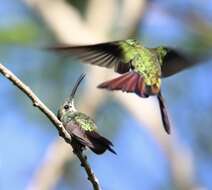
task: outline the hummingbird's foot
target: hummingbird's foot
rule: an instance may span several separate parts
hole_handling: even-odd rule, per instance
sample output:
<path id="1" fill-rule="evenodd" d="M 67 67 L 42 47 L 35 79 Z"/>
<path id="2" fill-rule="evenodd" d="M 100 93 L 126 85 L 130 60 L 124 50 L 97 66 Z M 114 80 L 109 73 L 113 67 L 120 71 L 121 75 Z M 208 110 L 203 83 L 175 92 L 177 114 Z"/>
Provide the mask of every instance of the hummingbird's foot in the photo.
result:
<path id="1" fill-rule="evenodd" d="M 77 155 L 78 154 L 82 151 L 78 148 L 80 147 L 74 146 L 77 144 L 73 145 L 72 143 L 73 151 L 73 153 Z"/>
<path id="2" fill-rule="evenodd" d="M 60 131 L 58 132 L 60 137 L 63 137 L 63 133 L 64 132 Z"/>
<path id="3" fill-rule="evenodd" d="M 85 160 L 87 160 L 87 156 L 85 154 L 84 156 Z"/>
<path id="4" fill-rule="evenodd" d="M 85 161 L 87 161 L 87 156 L 83 154 L 82 155 Z M 83 163 L 79 164 L 83 167 L 86 165 Z"/>

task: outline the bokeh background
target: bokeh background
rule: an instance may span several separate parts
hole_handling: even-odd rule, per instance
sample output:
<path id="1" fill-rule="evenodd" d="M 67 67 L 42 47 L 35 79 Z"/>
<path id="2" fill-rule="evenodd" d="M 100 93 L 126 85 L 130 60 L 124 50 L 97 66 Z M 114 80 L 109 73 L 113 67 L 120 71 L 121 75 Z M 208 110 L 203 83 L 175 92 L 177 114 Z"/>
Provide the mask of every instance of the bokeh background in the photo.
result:
<path id="1" fill-rule="evenodd" d="M 195 0 L 150 0 L 109 0 L 105 1 L 93 0 L 1 0 L 0 7 L 0 62 L 6 66 L 31 87 L 34 92 L 56 113 L 59 106 L 68 95 L 76 79 L 82 72 L 86 72 L 87 76 L 77 95 L 76 102 L 78 108 L 94 118 L 98 125 L 99 131 L 112 140 L 118 155 L 115 156 L 108 152 L 100 156 L 95 155 L 89 151 L 87 153 L 89 161 L 104 190 L 124 190 L 139 189 L 150 190 L 154 189 L 169 190 L 212 189 L 212 116 L 212 73 L 211 53 L 212 41 L 212 1 L 208 0 L 201 1 Z M 5 190 L 18 189 L 45 190 L 92 189 L 80 164 L 71 151 L 71 147 L 65 144 L 54 127 L 44 115 L 34 108 L 26 96 L 2 76 L 0 76 L 0 189 Z M 42 48 L 49 44 L 64 43 L 91 43 L 130 38 L 129 37 L 138 39 L 144 44 L 149 47 L 164 45 L 178 48 L 187 53 L 192 57 L 197 57 L 201 60 L 198 66 L 163 80 L 162 90 L 165 97 L 172 123 L 172 132 L 171 136 L 166 135 L 162 127 L 157 101 L 154 97 L 146 99 L 139 98 L 135 95 L 116 92 L 108 92 L 96 89 L 97 84 L 115 75 L 113 71 L 93 66 L 81 65 L 78 60 L 60 56 L 47 52 Z"/>

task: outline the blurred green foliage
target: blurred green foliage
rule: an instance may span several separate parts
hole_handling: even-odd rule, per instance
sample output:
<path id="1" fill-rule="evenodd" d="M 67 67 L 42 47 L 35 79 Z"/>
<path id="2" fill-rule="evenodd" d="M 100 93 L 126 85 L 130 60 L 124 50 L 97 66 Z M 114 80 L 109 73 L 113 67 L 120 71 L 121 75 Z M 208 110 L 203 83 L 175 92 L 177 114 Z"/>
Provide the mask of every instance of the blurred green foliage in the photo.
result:
<path id="1" fill-rule="evenodd" d="M 8 27 L 1 27 L 0 34 L 0 43 L 17 43 L 22 44 L 22 45 L 31 43 L 38 39 L 40 35 L 38 28 L 33 23 L 27 22 L 29 23 L 23 23 L 12 25 L 6 26 Z"/>

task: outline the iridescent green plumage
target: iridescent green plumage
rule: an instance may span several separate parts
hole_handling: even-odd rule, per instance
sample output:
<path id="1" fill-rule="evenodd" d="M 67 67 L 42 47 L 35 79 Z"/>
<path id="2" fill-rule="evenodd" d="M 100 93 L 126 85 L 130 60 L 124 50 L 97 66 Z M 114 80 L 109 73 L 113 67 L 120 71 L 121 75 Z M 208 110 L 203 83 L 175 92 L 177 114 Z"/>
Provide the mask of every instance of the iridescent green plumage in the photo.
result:
<path id="1" fill-rule="evenodd" d="M 64 114 L 61 118 L 61 120 L 65 126 L 67 124 L 70 122 L 71 122 L 75 125 L 79 126 L 82 130 L 89 131 L 96 131 L 97 128 L 94 121 L 89 117 L 83 113 L 81 112 L 75 111 L 77 112 L 68 112 Z"/>
<path id="2" fill-rule="evenodd" d="M 134 68 L 133 70 L 143 76 L 145 84 L 149 86 L 154 86 L 154 85 L 160 88 L 161 78 L 160 80 L 161 74 L 161 70 L 162 60 L 163 56 L 165 56 L 166 51 L 163 47 L 161 50 L 161 47 L 155 50 L 153 50 L 146 48 L 136 41 L 134 40 L 127 40 L 119 43 L 123 53 L 123 63 L 127 63 L 131 62 L 132 67 Z"/>
<path id="3" fill-rule="evenodd" d="M 163 47 L 151 48 L 147 48 L 137 41 L 132 39 L 124 40 L 98 44 L 81 46 L 66 46 L 52 47 L 49 49 L 54 50 L 59 52 L 67 54 L 71 54 L 81 59 L 84 63 L 88 63 L 104 67 L 111 68 L 113 67 L 115 71 L 123 75 L 111 80 L 101 83 L 97 88 L 104 88 L 110 90 L 121 90 L 124 92 L 132 92 L 136 93 L 139 97 L 148 97 L 152 95 L 157 95 L 160 107 L 164 127 L 167 133 L 170 133 L 170 126 L 166 109 L 161 92 L 161 78 L 170 76 L 186 68 L 191 67 L 194 63 L 189 62 L 182 54 L 170 48 Z"/>
<path id="4" fill-rule="evenodd" d="M 81 148 L 88 146 L 91 150 L 97 154 L 101 154 L 108 150 L 114 153 L 116 152 L 111 148 L 112 144 L 109 140 L 97 133 L 97 128 L 95 124 L 94 120 L 93 120 L 85 114 L 76 110 L 74 104 L 74 95 L 77 89 L 77 88 L 81 81 L 84 77 L 82 74 L 72 91 L 70 98 L 64 102 L 64 104 L 60 106 L 57 116 L 59 120 L 63 123 L 64 126 L 67 131 L 71 136 L 78 144 Z"/>

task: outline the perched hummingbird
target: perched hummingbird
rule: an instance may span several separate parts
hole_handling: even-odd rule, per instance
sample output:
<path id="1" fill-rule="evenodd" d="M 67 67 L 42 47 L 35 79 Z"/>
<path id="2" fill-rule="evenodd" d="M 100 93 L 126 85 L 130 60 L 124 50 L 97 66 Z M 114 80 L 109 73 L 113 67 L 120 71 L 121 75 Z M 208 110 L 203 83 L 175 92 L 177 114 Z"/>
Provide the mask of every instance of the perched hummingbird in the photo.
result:
<path id="1" fill-rule="evenodd" d="M 157 95 L 161 112 L 162 120 L 165 130 L 169 135 L 170 131 L 170 123 L 168 117 L 166 108 L 161 92 L 161 78 L 167 77 L 193 65 L 190 61 L 187 60 L 185 56 L 178 52 L 173 49 L 165 47 L 149 48 L 144 47 L 141 43 L 133 39 L 124 40 L 98 44 L 81 46 L 74 46 L 66 45 L 47 48 L 62 53 L 75 56 L 82 60 L 84 63 L 88 63 L 104 67 L 110 68 L 114 68 L 115 72 L 122 74 L 122 75 L 114 79 L 101 83 L 97 88 L 104 88 L 110 90 L 121 90 L 125 92 L 135 92 L 138 96 L 146 98 L 152 95 Z"/>
<path id="2" fill-rule="evenodd" d="M 95 153 L 97 154 L 101 154 L 108 150 L 115 154 L 117 153 L 110 147 L 114 145 L 109 140 L 97 133 L 97 128 L 95 122 L 89 117 L 85 114 L 76 110 L 74 104 L 74 96 L 79 85 L 85 76 L 85 74 L 82 74 L 77 81 L 74 87 L 68 100 L 65 101 L 61 106 L 59 110 L 57 115 L 58 119 L 62 122 L 65 128 L 75 142 L 77 142 L 81 149 L 88 147 Z"/>

